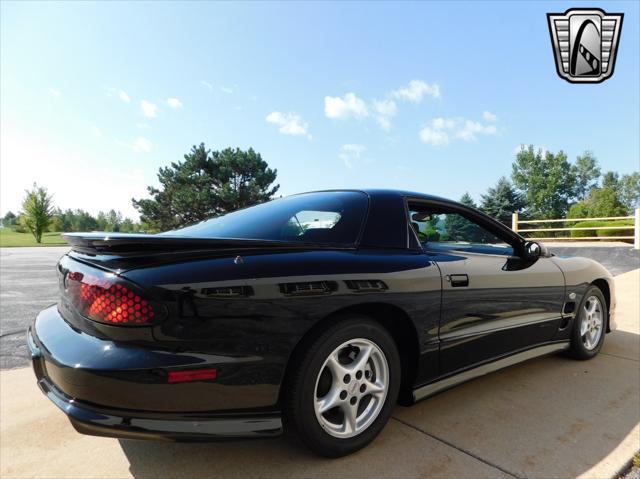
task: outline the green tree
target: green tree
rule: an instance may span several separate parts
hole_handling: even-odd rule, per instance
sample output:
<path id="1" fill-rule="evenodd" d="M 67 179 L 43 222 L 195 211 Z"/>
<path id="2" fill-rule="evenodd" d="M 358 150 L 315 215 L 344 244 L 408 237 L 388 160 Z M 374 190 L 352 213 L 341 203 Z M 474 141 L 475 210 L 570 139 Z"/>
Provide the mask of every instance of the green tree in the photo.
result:
<path id="1" fill-rule="evenodd" d="M 633 214 L 633 210 L 640 205 L 640 172 L 636 171 L 629 174 L 619 175 L 617 172 L 609 171 L 603 175 L 601 188 L 615 191 L 618 196 L 619 202 L 623 204 L 626 209 L 626 214 Z"/>
<path id="2" fill-rule="evenodd" d="M 76 209 L 72 214 L 72 231 L 80 232 L 93 231 L 98 229 L 98 224 L 95 218 L 87 212 L 81 209 Z"/>
<path id="3" fill-rule="evenodd" d="M 184 161 L 172 163 L 169 167 L 160 168 L 158 173 L 159 189 L 149 185 L 148 191 L 152 198 L 148 199 L 132 200 L 134 207 L 140 212 L 141 222 L 149 224 L 153 229 L 164 230 L 176 228 L 242 208 L 268 201 L 277 192 L 279 185 L 272 186 L 277 176 L 277 171 L 268 167 L 267 163 L 251 148 L 246 151 L 228 148 L 221 151 L 210 151 L 202 144 L 193 147 L 190 153 L 184 155 Z"/>
<path id="4" fill-rule="evenodd" d="M 498 181 L 494 187 L 488 189 L 486 194 L 481 195 L 481 202 L 480 209 L 489 215 L 508 226 L 511 226 L 512 213 L 522 210 L 525 205 L 522 195 L 518 193 L 506 177 L 502 176 Z"/>
<path id="5" fill-rule="evenodd" d="M 134 232 L 145 233 L 153 232 L 154 230 L 149 223 L 141 221 L 139 222 L 134 224 Z"/>
<path id="6" fill-rule="evenodd" d="M 63 231 L 63 222 L 61 216 L 56 214 L 52 218 L 50 223 L 48 229 L 51 232 L 58 232 Z"/>
<path id="7" fill-rule="evenodd" d="M 63 212 L 58 208 L 53 208 L 52 211 L 52 215 L 51 220 L 48 227 L 48 232 L 57 232 L 62 231 L 63 222 L 62 218 Z"/>
<path id="8" fill-rule="evenodd" d="M 105 231 L 116 232 L 120 231 L 120 226 L 122 222 L 122 215 L 119 211 L 117 212 L 112 209 L 106 215 L 106 220 Z"/>
<path id="9" fill-rule="evenodd" d="M 622 204 L 627 208 L 627 212 L 631 215 L 635 208 L 640 207 L 640 172 L 637 171 L 630 174 L 623 175 L 620 180 L 619 184 L 620 186 L 619 193 Z"/>
<path id="10" fill-rule="evenodd" d="M 15 225 L 17 220 L 17 216 L 11 211 L 8 211 L 5 215 L 2 220 L 2 223 L 3 227 L 9 228 Z"/>
<path id="11" fill-rule="evenodd" d="M 135 231 L 136 226 L 132 220 L 128 218 L 125 218 L 121 223 L 119 228 L 120 232 L 126 233 L 130 233 Z"/>
<path id="12" fill-rule="evenodd" d="M 602 188 L 609 188 L 616 189 L 619 187 L 620 179 L 618 173 L 612 171 L 608 171 L 603 177 L 602 182 Z"/>
<path id="13" fill-rule="evenodd" d="M 474 239 L 476 227 L 472 222 L 457 214 L 446 214 L 444 221 L 445 235 L 443 235 L 441 239 L 447 241 L 468 241 Z M 459 202 L 465 205 L 474 208 L 478 207 L 468 192 L 465 192 L 460 199 Z"/>
<path id="14" fill-rule="evenodd" d="M 73 212 L 71 209 L 67 209 L 59 215 L 62 221 L 62 227 L 60 231 L 62 231 L 69 232 L 74 231 L 73 226 Z"/>
<path id="15" fill-rule="evenodd" d="M 587 151 L 577 157 L 576 161 L 572 167 L 575 178 L 575 189 L 574 193 L 577 199 L 581 200 L 587 197 L 591 189 L 595 187 L 600 176 L 601 172 L 596 159 L 592 152 Z"/>
<path id="16" fill-rule="evenodd" d="M 627 214 L 627 208 L 620 200 L 618 191 L 610 187 L 594 188 L 586 199 L 577 203 L 572 205 L 567 216 L 569 218 L 592 218 L 618 216 L 623 216 Z"/>
<path id="17" fill-rule="evenodd" d="M 516 159 L 512 166 L 512 179 L 514 184 L 523 194 L 526 202 L 528 215 L 538 218 L 560 218 L 564 217 L 568 209 L 570 201 L 574 196 L 576 182 L 575 171 L 569 162 L 565 153 L 561 151 L 556 154 L 543 150 L 534 151 L 533 144 L 526 148 L 522 148 L 517 154 Z"/>
<path id="18" fill-rule="evenodd" d="M 53 211 L 52 198 L 44 187 L 38 187 L 34 182 L 32 190 L 26 190 L 26 195 L 22 205 L 23 212 L 21 216 L 21 220 L 24 227 L 32 233 L 37 243 L 41 243 L 42 235 L 46 230 L 51 220 Z"/>
<path id="19" fill-rule="evenodd" d="M 104 211 L 99 211 L 97 216 L 95 219 L 96 225 L 96 229 L 100 231 L 108 231 L 107 226 L 108 222 L 106 213 L 102 212 Z"/>
<path id="20" fill-rule="evenodd" d="M 461 203 L 465 205 L 473 208 L 477 208 L 477 206 L 475 202 L 468 192 L 465 192 L 461 197 L 459 201 Z"/>

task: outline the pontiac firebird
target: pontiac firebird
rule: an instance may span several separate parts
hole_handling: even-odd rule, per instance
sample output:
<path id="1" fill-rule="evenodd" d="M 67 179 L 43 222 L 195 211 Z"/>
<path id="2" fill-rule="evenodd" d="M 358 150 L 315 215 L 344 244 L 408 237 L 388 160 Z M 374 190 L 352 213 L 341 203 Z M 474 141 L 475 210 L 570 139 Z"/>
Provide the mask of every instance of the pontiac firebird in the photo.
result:
<path id="1" fill-rule="evenodd" d="M 63 235 L 72 248 L 57 264 L 61 301 L 39 313 L 29 330 L 28 341 L 38 385 L 81 433 L 135 439 L 202 440 L 275 436 L 292 429 L 313 452 L 330 457 L 346 455 L 367 445 L 383 429 L 396 403 L 407 405 L 473 378 L 531 358 L 562 351 L 577 359 L 591 359 L 601 350 L 606 332 L 614 328 L 615 297 L 613 279 L 605 268 L 590 259 L 555 257 L 540 243 L 528 241 L 484 213 L 455 202 L 423 194 L 385 190 L 342 190 L 307 193 L 279 199 L 162 234 L 75 233 Z"/>

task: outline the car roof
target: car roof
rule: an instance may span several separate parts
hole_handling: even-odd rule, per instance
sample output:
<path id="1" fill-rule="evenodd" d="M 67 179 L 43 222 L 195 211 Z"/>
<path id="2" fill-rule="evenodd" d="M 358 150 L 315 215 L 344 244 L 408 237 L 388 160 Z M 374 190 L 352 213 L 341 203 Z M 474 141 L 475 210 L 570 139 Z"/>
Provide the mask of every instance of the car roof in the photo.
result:
<path id="1" fill-rule="evenodd" d="M 455 202 L 455 201 L 445 198 L 434 195 L 411 191 L 406 190 L 384 189 L 363 189 L 362 191 L 372 196 L 380 195 L 381 196 L 390 196 L 394 195 L 397 196 L 415 198 L 420 199 L 441 201 L 448 202 Z"/>
<path id="2" fill-rule="evenodd" d="M 299 193 L 299 194 L 329 192 L 345 192 L 349 191 L 356 192 L 362 192 L 372 197 L 406 197 L 452 203 L 457 203 L 456 201 L 446 198 L 428 194 L 413 191 L 393 189 L 375 188 L 355 188 L 351 189 L 339 189 L 319 190 Z"/>

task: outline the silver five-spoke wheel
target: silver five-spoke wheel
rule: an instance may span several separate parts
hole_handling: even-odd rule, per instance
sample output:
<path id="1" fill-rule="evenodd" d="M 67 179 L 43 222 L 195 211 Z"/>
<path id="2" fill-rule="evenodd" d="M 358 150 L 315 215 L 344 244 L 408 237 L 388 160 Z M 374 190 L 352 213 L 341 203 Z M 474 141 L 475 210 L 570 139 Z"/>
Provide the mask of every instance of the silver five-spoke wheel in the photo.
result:
<path id="1" fill-rule="evenodd" d="M 359 434 L 370 426 L 378 416 L 385 402 L 389 385 L 389 367 L 384 354 L 378 346 L 368 339 L 359 338 L 345 342 L 339 346 L 328 356 L 320 370 L 315 385 L 314 408 L 317 420 L 327 433 L 337 438 L 348 438 Z"/>
<path id="2" fill-rule="evenodd" d="M 595 296 L 592 295 L 587 298 L 583 306 L 582 317 L 580 327 L 580 335 L 585 348 L 588 350 L 593 350 L 599 343 L 603 330 L 603 309 L 599 299 Z"/>

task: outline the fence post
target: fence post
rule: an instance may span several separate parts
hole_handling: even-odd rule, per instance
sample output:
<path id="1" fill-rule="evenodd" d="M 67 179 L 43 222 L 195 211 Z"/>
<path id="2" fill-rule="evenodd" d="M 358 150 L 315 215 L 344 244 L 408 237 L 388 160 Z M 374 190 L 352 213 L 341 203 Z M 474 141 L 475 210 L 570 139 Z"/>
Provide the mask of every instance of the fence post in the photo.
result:
<path id="1" fill-rule="evenodd" d="M 512 230 L 517 233 L 518 231 L 518 216 L 519 218 L 518 212 L 513 212 L 512 215 Z M 638 214 L 638 210 L 636 210 L 636 217 Z"/>
<path id="2" fill-rule="evenodd" d="M 635 209 L 634 226 L 634 249 L 640 249 L 640 207 Z"/>

